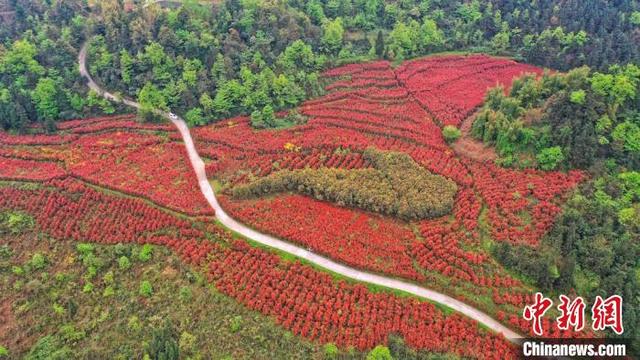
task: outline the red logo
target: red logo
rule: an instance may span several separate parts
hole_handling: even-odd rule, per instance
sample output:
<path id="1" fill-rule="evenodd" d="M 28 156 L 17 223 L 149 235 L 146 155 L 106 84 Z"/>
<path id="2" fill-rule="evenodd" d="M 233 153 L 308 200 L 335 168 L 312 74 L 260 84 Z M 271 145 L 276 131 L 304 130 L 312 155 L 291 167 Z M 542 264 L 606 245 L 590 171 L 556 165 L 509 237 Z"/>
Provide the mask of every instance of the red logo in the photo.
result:
<path id="1" fill-rule="evenodd" d="M 570 298 L 564 295 L 560 295 L 561 304 L 557 307 L 561 311 L 561 315 L 557 319 L 557 327 L 562 330 L 567 330 L 571 327 L 573 327 L 575 331 L 581 331 L 584 327 L 584 318 L 585 302 L 581 297 L 577 297 L 573 302 Z"/>
<path id="2" fill-rule="evenodd" d="M 606 299 L 596 295 L 595 301 L 591 309 L 592 315 L 592 328 L 596 331 L 601 331 L 609 328 L 619 335 L 624 332 L 622 320 L 622 298 L 618 295 L 613 295 Z M 561 314 L 556 320 L 558 329 L 566 331 L 572 329 L 576 331 L 582 331 L 585 325 L 585 313 L 586 304 L 582 297 L 577 297 L 572 301 L 568 296 L 560 295 L 559 298 L 561 303 L 557 307 Z M 525 306 L 523 316 L 525 320 L 532 322 L 533 332 L 538 336 L 543 336 L 542 318 L 547 311 L 553 304 L 552 300 L 543 296 L 540 292 L 535 294 L 535 300 L 534 304 Z"/>
<path id="3" fill-rule="evenodd" d="M 525 320 L 533 321 L 533 330 L 536 335 L 542 336 L 543 332 L 541 319 L 548 309 L 552 306 L 553 302 L 551 299 L 543 297 L 543 296 L 539 291 L 535 296 L 535 304 L 525 307 L 523 315 Z"/>
<path id="4" fill-rule="evenodd" d="M 623 333 L 622 314 L 622 298 L 616 294 L 604 300 L 600 296 L 596 296 L 595 302 L 592 308 L 592 315 L 593 321 L 592 328 L 595 330 L 603 330 L 608 327 L 612 329 L 615 333 L 619 335 Z"/>

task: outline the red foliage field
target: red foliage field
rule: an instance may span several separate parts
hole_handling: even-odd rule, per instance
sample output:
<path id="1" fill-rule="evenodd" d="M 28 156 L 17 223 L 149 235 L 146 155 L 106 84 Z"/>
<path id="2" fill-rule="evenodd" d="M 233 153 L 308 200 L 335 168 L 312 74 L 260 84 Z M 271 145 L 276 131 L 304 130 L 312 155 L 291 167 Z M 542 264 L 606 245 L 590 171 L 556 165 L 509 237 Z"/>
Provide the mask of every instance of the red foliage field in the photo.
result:
<path id="1" fill-rule="evenodd" d="M 308 119 L 306 124 L 279 130 L 254 130 L 245 116 L 191 130 L 200 154 L 205 157 L 208 174 L 229 187 L 283 169 L 331 167 L 349 169 L 370 167 L 361 155 L 367 147 L 406 153 L 426 169 L 454 180 L 459 188 L 451 215 L 435 219 L 406 222 L 291 194 L 239 201 L 224 195 L 219 199 L 232 216 L 263 231 L 295 242 L 355 267 L 408 279 L 439 289 L 495 315 L 505 323 L 527 332 L 529 327 L 517 318 L 534 291 L 501 268 L 482 247 L 480 234 L 489 234 L 493 240 L 536 247 L 559 213 L 564 197 L 583 179 L 583 174 L 506 169 L 455 154 L 442 137 L 441 124 L 457 125 L 480 104 L 487 89 L 501 82 L 508 87 L 514 75 L 541 70 L 508 60 L 476 55 L 429 58 L 408 62 L 395 69 L 387 62 L 346 65 L 324 73 L 331 82 L 324 97 L 305 102 L 298 111 Z M 445 316 L 432 305 L 385 294 L 374 294 L 362 287 L 336 281 L 308 267 L 284 261 L 273 255 L 232 240 L 205 216 L 214 214 L 199 191 L 178 133 L 169 125 L 138 124 L 131 115 L 64 122 L 56 135 L 14 136 L 0 133 L 0 180 L 35 181 L 47 190 L 32 191 L 15 186 L 1 187 L 0 208 L 17 208 L 34 214 L 40 227 L 55 237 L 106 243 L 125 241 L 169 246 L 191 264 L 203 266 L 218 289 L 257 311 L 274 316 L 284 327 L 304 337 L 364 349 L 384 341 L 389 333 L 401 333 L 413 347 L 434 350 L 450 349 L 463 356 L 504 358 L 512 350 L 504 340 L 476 329 L 467 318 Z M 131 199 L 106 193 L 108 189 L 136 197 Z M 217 242 L 204 241 L 206 232 L 216 234 Z M 166 208 L 184 215 L 170 214 Z"/>
<path id="2" fill-rule="evenodd" d="M 60 133 L 51 135 L 12 136 L 0 132 L 0 177 L 8 179 L 17 179 L 46 180 L 65 177 L 69 175 L 80 178 L 88 182 L 132 195 L 145 197 L 158 204 L 177 211 L 195 215 L 212 215 L 213 212 L 201 195 L 186 155 L 183 144 L 169 139 L 171 133 L 175 132 L 174 128 L 168 125 L 140 124 L 136 122 L 132 115 L 69 121 L 60 123 Z"/>
<path id="3" fill-rule="evenodd" d="M 324 75 L 330 82 L 325 96 L 305 102 L 297 110 L 308 119 L 306 124 L 279 130 L 253 130 L 247 118 L 240 117 L 192 131 L 201 154 L 210 160 L 207 166 L 208 174 L 230 186 L 283 169 L 317 168 L 323 166 L 350 169 L 370 166 L 359 159 L 367 147 L 404 152 L 430 171 L 455 180 L 459 190 L 451 216 L 407 223 L 301 196 L 284 194 L 273 197 L 242 200 L 222 196 L 223 207 L 234 217 L 262 231 L 284 238 L 351 265 L 428 284 L 490 311 L 501 309 L 512 314 L 521 309 L 532 291 L 501 268 L 480 245 L 480 234 L 484 229 L 493 240 L 535 246 L 550 228 L 565 197 L 583 178 L 583 174 L 505 169 L 489 162 L 480 162 L 455 153 L 443 139 L 440 126 L 447 124 L 458 125 L 482 103 L 486 90 L 498 84 L 509 87 L 513 78 L 524 73 L 542 73 L 541 69 L 500 58 L 474 55 L 431 57 L 407 62 L 394 69 L 387 61 L 347 65 L 327 71 Z M 478 297 L 494 304 L 489 308 Z M 504 301 L 507 294 L 519 295 Z"/>
<path id="4" fill-rule="evenodd" d="M 38 228 L 55 238 L 106 244 L 125 242 L 165 246 L 173 250 L 186 262 L 203 270 L 218 290 L 252 309 L 273 317 L 275 321 L 299 336 L 322 343 L 331 342 L 345 348 L 352 346 L 363 351 L 385 342 L 390 333 L 403 335 L 408 344 L 416 348 L 483 359 L 503 359 L 516 357 L 516 349 L 505 339 L 480 328 L 474 321 L 459 315 L 446 315 L 432 304 L 387 293 L 374 293 L 363 286 L 335 280 L 329 275 L 297 262 L 289 262 L 261 249 L 252 248 L 243 241 L 233 239 L 229 233 L 219 228 L 215 223 L 170 213 L 138 198 L 129 198 L 111 194 L 72 177 L 36 183 L 28 187 L 19 186 L 27 182 L 0 185 L 0 212 L 9 209 L 27 212 L 35 218 Z M 216 241 L 209 240 L 211 234 Z"/>
<path id="5" fill-rule="evenodd" d="M 435 56 L 403 63 L 396 71 L 399 80 L 413 97 L 444 125 L 453 125 L 457 126 L 481 104 L 484 98 L 487 88 L 502 84 L 508 88 L 513 78 L 525 72 L 530 73 L 541 74 L 542 70 L 534 66 L 519 63 L 509 60 L 481 55 L 467 56 Z"/>
<path id="6" fill-rule="evenodd" d="M 328 203 L 309 199 L 300 195 L 288 195 L 268 200 L 249 201 L 250 206 L 232 201 L 226 196 L 220 197 L 221 205 L 234 216 L 269 233 L 280 235 L 314 250 L 328 255 L 344 263 L 361 268 L 368 268 L 379 272 L 395 274 L 423 281 L 425 277 L 420 275 L 413 266 L 411 257 L 406 251 L 414 238 L 414 234 L 399 222 L 387 217 L 366 214 L 345 208 L 337 208 Z M 283 226 L 283 222 L 290 222 L 292 226 Z"/>

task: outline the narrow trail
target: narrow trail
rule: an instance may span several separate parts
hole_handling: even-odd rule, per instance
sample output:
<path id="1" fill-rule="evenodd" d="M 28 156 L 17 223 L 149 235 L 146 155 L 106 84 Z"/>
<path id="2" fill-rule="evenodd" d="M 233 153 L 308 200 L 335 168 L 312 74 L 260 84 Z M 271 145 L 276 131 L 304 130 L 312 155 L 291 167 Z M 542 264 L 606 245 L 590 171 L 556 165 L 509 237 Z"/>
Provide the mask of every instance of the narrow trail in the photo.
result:
<path id="1" fill-rule="evenodd" d="M 442 293 L 405 281 L 363 271 L 344 265 L 295 245 L 274 237 L 257 231 L 240 223 L 232 218 L 222 209 L 206 176 L 204 163 L 198 154 L 186 123 L 180 118 L 164 111 L 155 109 L 155 113 L 171 121 L 179 131 L 182 137 L 191 163 L 197 177 L 201 192 L 214 210 L 217 218 L 223 225 L 249 239 L 295 256 L 333 272 L 354 280 L 402 291 L 444 305 L 473 319 L 505 337 L 512 342 L 518 344 L 522 336 L 503 325 L 484 312 Z M 89 88 L 106 98 L 139 109 L 140 104 L 126 98 L 122 98 L 100 88 L 91 77 L 86 68 L 87 42 L 82 47 L 78 57 L 80 74 L 86 79 Z"/>
<path id="2" fill-rule="evenodd" d="M 489 161 L 493 161 L 497 159 L 497 155 L 493 147 L 487 146 L 481 141 L 473 138 L 471 134 L 472 126 L 478 114 L 480 113 L 481 109 L 479 109 L 464 119 L 460 127 L 461 133 L 461 137 L 451 145 L 451 146 L 456 153 L 480 162 Z"/>

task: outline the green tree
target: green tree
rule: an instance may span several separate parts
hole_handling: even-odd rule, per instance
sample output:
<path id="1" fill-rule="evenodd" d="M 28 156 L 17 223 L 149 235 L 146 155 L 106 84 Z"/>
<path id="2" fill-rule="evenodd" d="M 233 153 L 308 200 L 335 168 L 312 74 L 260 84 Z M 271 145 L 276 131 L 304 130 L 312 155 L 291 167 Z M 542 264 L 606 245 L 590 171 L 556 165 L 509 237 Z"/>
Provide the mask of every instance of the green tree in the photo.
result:
<path id="1" fill-rule="evenodd" d="M 591 79 L 591 83 L 593 91 L 606 99 L 609 111 L 609 115 L 612 120 L 615 120 L 619 106 L 625 103 L 627 100 L 635 98 L 637 90 L 633 80 L 624 74 L 611 74 L 595 73 Z"/>
<path id="2" fill-rule="evenodd" d="M 236 79 L 225 82 L 218 90 L 214 99 L 213 104 L 214 110 L 218 116 L 225 116 L 230 114 L 235 109 L 237 109 L 240 104 L 247 99 L 247 89 Z"/>
<path id="3" fill-rule="evenodd" d="M 326 17 L 321 2 L 317 0 L 312 0 L 307 3 L 306 12 L 311 19 L 317 24 L 320 24 Z"/>
<path id="4" fill-rule="evenodd" d="M 9 211 L 9 212 L 0 213 L 0 234 L 7 233 L 13 235 L 17 235 L 22 233 L 34 226 L 34 219 L 30 216 L 20 212 Z"/>
<path id="5" fill-rule="evenodd" d="M 185 119 L 187 124 L 191 127 L 193 127 L 203 125 L 207 122 L 206 121 L 203 115 L 202 109 L 198 107 L 197 107 L 188 111 L 185 115 Z"/>
<path id="6" fill-rule="evenodd" d="M 168 108 L 166 99 L 164 95 L 156 86 L 149 82 L 147 82 L 142 89 L 138 92 L 138 101 L 142 106 L 144 108 L 150 110 L 154 109 L 158 109 L 167 110 Z"/>
<path id="7" fill-rule="evenodd" d="M 640 127 L 636 124 L 629 121 L 625 121 L 615 127 L 612 133 L 612 137 L 615 142 L 621 145 L 624 150 L 638 154 L 640 151 Z"/>
<path id="8" fill-rule="evenodd" d="M 118 260 L 118 267 L 122 270 L 127 270 L 131 267 L 131 263 L 128 257 L 127 257 L 123 255 Z"/>
<path id="9" fill-rule="evenodd" d="M 153 246 L 150 244 L 144 244 L 140 250 L 139 254 L 138 255 L 139 260 L 145 262 L 149 261 L 151 259 L 153 255 Z"/>
<path id="10" fill-rule="evenodd" d="M 208 93 L 204 92 L 200 97 L 199 102 L 203 109 L 206 114 L 211 114 L 214 108 L 214 102 L 213 100 Z"/>
<path id="11" fill-rule="evenodd" d="M 304 90 L 297 85 L 294 79 L 290 78 L 281 73 L 279 76 L 273 79 L 272 89 L 274 97 L 272 96 L 274 104 L 275 105 L 280 108 L 285 107 L 291 107 L 296 105 L 303 99 L 305 94 Z"/>
<path id="12" fill-rule="evenodd" d="M 168 321 L 159 329 L 155 329 L 152 334 L 152 338 L 148 348 L 148 352 L 151 358 L 155 360 L 178 360 L 180 357 L 179 344 L 177 340 L 177 335 L 170 322 Z"/>
<path id="13" fill-rule="evenodd" d="M 536 155 L 536 159 L 541 169 L 546 170 L 552 170 L 558 167 L 558 165 L 564 161 L 564 156 L 562 150 L 559 146 L 556 146 L 543 149 Z"/>
<path id="14" fill-rule="evenodd" d="M 394 59 L 398 59 L 400 60 L 410 56 L 415 52 L 417 44 L 415 40 L 414 34 L 416 34 L 415 29 L 412 29 L 403 22 L 399 21 L 395 25 L 388 37 L 388 48 Z"/>
<path id="15" fill-rule="evenodd" d="M 199 72 L 203 69 L 203 65 L 199 59 L 188 59 L 184 61 L 183 69 L 182 78 L 185 83 L 189 86 L 195 86 L 198 80 L 198 76 Z"/>
<path id="16" fill-rule="evenodd" d="M 576 104 L 583 105 L 585 101 L 586 97 L 586 92 L 583 90 L 575 90 L 577 91 L 573 91 L 570 95 L 570 100 L 571 102 Z"/>
<path id="17" fill-rule="evenodd" d="M 120 67 L 121 77 L 124 84 L 130 85 L 132 81 L 132 75 L 134 59 L 131 56 L 125 49 L 122 49 L 120 53 Z"/>
<path id="18" fill-rule="evenodd" d="M 302 70 L 308 72 L 317 70 L 322 64 L 318 60 L 320 59 L 313 51 L 311 46 L 307 44 L 302 40 L 296 40 L 288 46 L 285 49 L 278 57 L 277 64 L 286 74 L 295 74 Z"/>
<path id="19" fill-rule="evenodd" d="M 5 73 L 19 75 L 32 74 L 38 76 L 43 76 L 45 73 L 45 69 L 35 58 L 38 53 L 36 46 L 32 43 L 25 39 L 21 40 L 18 40 L 13 43 L 9 51 L 5 52 L 0 58 L 0 73 Z"/>
<path id="20" fill-rule="evenodd" d="M 459 6 L 457 10 L 458 15 L 467 23 L 474 23 L 482 18 L 482 14 L 480 10 L 480 3 L 476 0 L 472 0 L 474 1 L 464 3 Z"/>
<path id="21" fill-rule="evenodd" d="M 220 53 L 218 53 L 212 66 L 211 71 L 211 75 L 218 86 L 222 85 L 228 79 L 228 75 L 226 63 L 224 56 Z"/>
<path id="22" fill-rule="evenodd" d="M 339 51 L 343 44 L 344 30 L 341 18 L 337 18 L 332 21 L 327 21 L 323 26 L 323 33 L 322 37 L 321 42 L 325 49 L 330 53 L 335 54 Z"/>
<path id="23" fill-rule="evenodd" d="M 270 105 L 266 105 L 262 110 L 262 119 L 264 123 L 268 126 L 273 126 L 276 124 L 275 113 L 273 107 Z"/>
<path id="24" fill-rule="evenodd" d="M 162 45 L 156 42 L 152 42 L 144 48 L 144 52 L 140 54 L 142 62 L 146 65 L 151 67 L 154 81 L 160 84 L 165 84 L 171 80 L 175 70 L 173 61 L 166 53 Z"/>
<path id="25" fill-rule="evenodd" d="M 332 360 L 333 359 L 337 359 L 337 358 L 339 354 L 339 350 L 336 345 L 332 343 L 329 343 L 324 346 L 324 350 L 325 358 L 328 359 Z"/>
<path id="26" fill-rule="evenodd" d="M 420 32 L 419 37 L 420 45 L 423 51 L 431 51 L 441 46 L 444 42 L 444 36 L 443 32 L 439 29 L 435 21 L 431 19 L 426 18 L 420 28 Z"/>
<path id="27" fill-rule="evenodd" d="M 61 360 L 73 358 L 73 353 L 71 349 L 63 345 L 61 341 L 57 336 L 49 335 L 39 339 L 24 358 L 26 360 Z"/>
<path id="28" fill-rule="evenodd" d="M 153 288 L 150 282 L 145 280 L 140 283 L 139 292 L 141 296 L 149 298 L 153 295 Z"/>
<path id="29" fill-rule="evenodd" d="M 367 354 L 366 359 L 367 360 L 393 360 L 393 358 L 391 354 L 389 349 L 385 346 L 381 345 L 378 345 Z"/>
<path id="30" fill-rule="evenodd" d="M 445 140 L 446 141 L 450 143 L 455 141 L 456 140 L 461 136 L 461 131 L 456 127 L 451 125 L 447 125 L 442 129 L 442 134 Z"/>
<path id="31" fill-rule="evenodd" d="M 638 26 L 640 26 L 640 11 L 634 11 L 630 16 L 630 22 L 635 25 Z"/>
<path id="32" fill-rule="evenodd" d="M 31 95 L 33 101 L 36 108 L 39 120 L 50 121 L 58 119 L 59 115 L 59 108 L 57 99 L 58 97 L 58 87 L 55 81 L 50 78 L 46 77 L 44 78 L 40 78 L 36 86 Z"/>
<path id="33" fill-rule="evenodd" d="M 32 269 L 39 270 L 43 269 L 46 265 L 47 261 L 45 257 L 42 253 L 38 252 L 34 253 L 29 263 Z"/>
<path id="34" fill-rule="evenodd" d="M 629 227 L 634 226 L 638 226 L 640 223 L 640 212 L 632 207 L 621 209 L 618 213 L 618 219 L 620 223 L 624 225 Z"/>
<path id="35" fill-rule="evenodd" d="M 180 336 L 179 343 L 179 348 L 182 353 L 189 354 L 194 354 L 197 350 L 197 337 L 189 333 L 190 332 L 183 331 Z"/>
<path id="36" fill-rule="evenodd" d="M 375 43 L 375 52 L 376 56 L 380 59 L 384 58 L 385 54 L 385 47 L 383 34 L 381 30 L 379 30 L 377 34 L 376 40 Z"/>
<path id="37" fill-rule="evenodd" d="M 265 128 L 266 126 L 263 120 L 262 116 L 262 112 L 258 110 L 254 110 L 250 115 L 251 125 L 256 128 Z"/>
<path id="38" fill-rule="evenodd" d="M 491 41 L 491 45 L 494 51 L 498 53 L 505 53 L 508 48 L 509 48 L 510 44 L 510 32 L 507 26 L 507 29 L 501 31 L 494 35 Z"/>

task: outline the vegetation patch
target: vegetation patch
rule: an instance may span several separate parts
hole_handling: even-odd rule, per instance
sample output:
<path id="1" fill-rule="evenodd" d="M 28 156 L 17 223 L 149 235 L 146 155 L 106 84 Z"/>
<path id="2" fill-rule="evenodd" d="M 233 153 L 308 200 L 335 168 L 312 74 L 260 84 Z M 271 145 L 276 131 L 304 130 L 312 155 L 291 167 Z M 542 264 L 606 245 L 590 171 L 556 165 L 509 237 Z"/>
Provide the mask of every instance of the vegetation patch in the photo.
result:
<path id="1" fill-rule="evenodd" d="M 374 168 L 366 169 L 350 170 L 330 168 L 308 169 L 294 171 L 288 170 L 279 171 L 267 176 L 233 188 L 233 195 L 238 198 L 248 198 L 273 193 L 292 191 L 308 195 L 320 200 L 328 200 L 343 206 L 355 207 L 392 216 L 396 216 L 407 220 L 439 217 L 451 211 L 457 189 L 456 183 L 442 176 L 433 174 L 413 161 L 409 155 L 397 152 L 383 152 L 369 147 L 364 153 L 364 157 Z"/>

